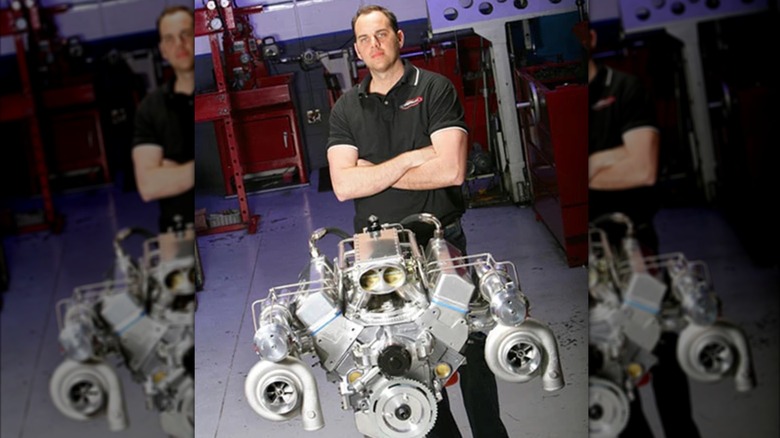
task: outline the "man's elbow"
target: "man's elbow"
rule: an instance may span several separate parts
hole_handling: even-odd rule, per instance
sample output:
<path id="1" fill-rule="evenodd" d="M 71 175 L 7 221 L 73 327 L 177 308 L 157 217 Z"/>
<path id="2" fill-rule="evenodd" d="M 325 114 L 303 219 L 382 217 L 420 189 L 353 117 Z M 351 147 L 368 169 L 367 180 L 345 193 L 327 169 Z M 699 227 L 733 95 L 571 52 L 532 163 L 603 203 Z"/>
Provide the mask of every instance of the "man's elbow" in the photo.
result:
<path id="1" fill-rule="evenodd" d="M 138 190 L 140 198 L 145 202 L 151 202 L 159 199 L 159 195 L 155 191 L 148 187 L 144 187 L 143 185 L 139 185 Z"/>
<path id="2" fill-rule="evenodd" d="M 463 172 L 458 172 L 453 180 L 453 185 L 458 186 L 462 185 L 465 181 L 465 171 Z"/>
<path id="3" fill-rule="evenodd" d="M 155 184 L 147 178 L 141 177 L 142 178 L 137 177 L 137 188 L 140 198 L 145 202 L 151 202 L 160 199 L 163 195 L 161 192 L 160 187 L 156 184 Z"/>
<path id="4" fill-rule="evenodd" d="M 338 201 L 343 202 L 350 200 L 351 198 L 345 194 L 342 193 L 338 191 L 334 190 L 334 193 Z"/>
<path id="5" fill-rule="evenodd" d="M 333 184 L 333 191 L 338 201 L 343 202 L 350 200 L 354 198 L 342 185 L 337 183 L 334 180 Z"/>
<path id="6" fill-rule="evenodd" d="M 654 166 L 643 170 L 645 171 L 640 173 L 640 184 L 647 186 L 652 186 L 656 184 L 657 180 L 657 170 Z"/>
<path id="7" fill-rule="evenodd" d="M 448 173 L 446 182 L 451 186 L 459 186 L 463 184 L 465 180 L 466 175 L 465 166 L 454 166 L 452 170 Z"/>
<path id="8" fill-rule="evenodd" d="M 655 185 L 657 181 L 657 177 L 655 173 L 651 174 L 649 174 L 645 179 L 644 184 L 647 186 L 651 186 Z"/>

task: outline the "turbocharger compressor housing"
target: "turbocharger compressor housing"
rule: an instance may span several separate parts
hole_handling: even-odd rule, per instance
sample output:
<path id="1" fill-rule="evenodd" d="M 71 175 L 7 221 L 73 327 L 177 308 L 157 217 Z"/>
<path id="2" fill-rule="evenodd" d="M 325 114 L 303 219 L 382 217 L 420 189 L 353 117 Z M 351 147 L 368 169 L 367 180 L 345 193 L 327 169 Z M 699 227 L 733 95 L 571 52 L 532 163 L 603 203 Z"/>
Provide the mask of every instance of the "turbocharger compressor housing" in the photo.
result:
<path id="1" fill-rule="evenodd" d="M 56 408 L 64 415 L 72 419 L 83 421 L 93 419 L 105 414 L 111 431 L 117 431 L 124 430 L 128 425 L 121 385 L 114 369 L 105 363 L 81 363 L 67 358 L 63 363 L 59 365 L 53 374 L 50 381 L 50 395 Z"/>
<path id="2" fill-rule="evenodd" d="M 485 358 L 489 367 L 498 378 L 513 383 L 523 383 L 531 380 L 538 375 L 542 375 L 542 386 L 547 391 L 554 391 L 563 387 L 564 383 L 559 358 L 557 344 L 553 334 L 547 326 L 532 318 L 527 318 L 520 326 L 510 327 L 500 324 L 490 331 L 487 337 L 485 347 Z"/>
<path id="3" fill-rule="evenodd" d="M 312 373 L 306 364 L 294 357 L 288 357 L 278 362 L 272 362 L 263 360 L 254 365 L 248 374 L 245 383 L 245 393 L 248 402 L 254 411 L 261 416 L 272 421 L 284 421 L 289 420 L 303 413 L 303 429 L 309 431 L 313 431 L 324 427 L 324 420 L 322 415 L 316 382 Z"/>
<path id="4" fill-rule="evenodd" d="M 755 379 L 749 347 L 744 334 L 739 328 L 727 322 L 721 320 L 710 326 L 706 326 L 690 323 L 681 331 L 677 345 L 677 359 L 685 373 L 693 379 L 704 382 L 716 382 L 733 375 L 735 379 L 735 383 L 737 391 L 747 391 L 755 387 Z"/>

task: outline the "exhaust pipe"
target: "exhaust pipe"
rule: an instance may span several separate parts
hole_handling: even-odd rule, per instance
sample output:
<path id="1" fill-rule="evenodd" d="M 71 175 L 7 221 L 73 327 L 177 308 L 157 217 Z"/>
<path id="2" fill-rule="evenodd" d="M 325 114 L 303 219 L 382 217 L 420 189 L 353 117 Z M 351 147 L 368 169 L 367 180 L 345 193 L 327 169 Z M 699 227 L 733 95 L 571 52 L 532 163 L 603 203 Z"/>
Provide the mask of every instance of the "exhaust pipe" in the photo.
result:
<path id="1" fill-rule="evenodd" d="M 681 331 L 677 345 L 677 357 L 681 367 L 690 377 L 703 382 L 714 382 L 722 380 L 726 375 L 734 374 L 736 390 L 743 393 L 754 388 L 756 384 L 750 350 L 745 335 L 737 326 L 722 320 L 718 320 L 711 326 L 706 326 L 690 323 Z"/>
<path id="2" fill-rule="evenodd" d="M 245 394 L 250 405 L 255 412 L 264 418 L 273 421 L 286 421 L 302 413 L 303 429 L 307 431 L 315 431 L 324 427 L 324 421 L 319 399 L 316 381 L 309 367 L 300 360 L 294 357 L 288 357 L 278 362 L 273 362 L 262 360 L 253 366 L 247 376 L 245 383 Z"/>
<path id="3" fill-rule="evenodd" d="M 114 369 L 105 363 L 81 363 L 67 358 L 54 372 L 50 381 L 50 395 L 57 409 L 66 416 L 73 419 L 83 421 L 96 417 L 105 408 L 110 431 L 120 431 L 126 429 L 128 425 L 121 384 Z M 106 394 L 108 399 L 106 404 Z"/>
<path id="4" fill-rule="evenodd" d="M 564 387 L 564 381 L 560 363 L 557 342 L 551 330 L 541 322 L 529 317 L 520 325 L 516 327 L 509 327 L 499 324 L 489 332 L 485 346 L 485 358 L 489 367 L 498 378 L 514 383 L 523 383 L 532 379 L 541 371 L 543 389 L 547 391 L 555 391 Z"/>

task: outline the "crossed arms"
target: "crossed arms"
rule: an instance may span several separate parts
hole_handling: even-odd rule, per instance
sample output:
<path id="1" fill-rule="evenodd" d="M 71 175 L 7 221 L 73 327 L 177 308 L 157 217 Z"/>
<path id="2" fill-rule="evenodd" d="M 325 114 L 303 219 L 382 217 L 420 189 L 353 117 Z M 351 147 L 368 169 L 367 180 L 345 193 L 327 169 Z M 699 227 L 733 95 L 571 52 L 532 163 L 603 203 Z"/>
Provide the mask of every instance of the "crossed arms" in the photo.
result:
<path id="1" fill-rule="evenodd" d="M 653 185 L 656 181 L 658 165 L 659 145 L 659 135 L 657 129 L 650 127 L 641 127 L 627 131 L 622 136 L 624 144 L 618 147 L 594 153 L 589 156 L 589 188 L 599 190 L 620 190 Z"/>
<path id="2" fill-rule="evenodd" d="M 431 136 L 432 145 L 426 147 L 405 152 L 387 161 L 375 164 L 359 158 L 358 151 L 353 145 L 335 145 L 329 148 L 327 153 L 332 184 L 337 200 L 342 201 L 370 196 L 383 191 L 391 187 L 399 189 L 414 190 L 428 190 L 460 185 L 464 182 L 466 170 L 467 138 L 466 132 L 458 128 L 447 128 L 434 132 Z"/>
<path id="3" fill-rule="evenodd" d="M 194 159 L 181 164 L 164 158 L 162 147 L 152 144 L 141 144 L 133 148 L 132 155 L 136 180 L 140 196 L 146 202 L 174 196 L 185 192 L 194 186 Z"/>

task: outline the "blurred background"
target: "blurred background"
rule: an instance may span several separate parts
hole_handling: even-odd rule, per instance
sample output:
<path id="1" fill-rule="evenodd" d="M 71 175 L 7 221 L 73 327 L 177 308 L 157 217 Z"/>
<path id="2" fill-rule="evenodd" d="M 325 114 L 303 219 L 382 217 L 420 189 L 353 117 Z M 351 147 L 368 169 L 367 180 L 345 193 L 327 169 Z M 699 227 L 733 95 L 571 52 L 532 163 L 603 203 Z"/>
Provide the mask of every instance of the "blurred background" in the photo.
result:
<path id="1" fill-rule="evenodd" d="M 661 193 L 661 209 L 654 218 L 662 255 L 680 251 L 690 260 L 700 260 L 708 265 L 714 291 L 721 299 L 723 317 L 739 326 L 747 334 L 758 384 L 751 392 L 737 393 L 732 382 L 706 383 L 689 378 L 694 419 L 703 437 L 721 437 L 743 435 L 768 437 L 778 435 L 778 419 L 772 414 L 778 407 L 778 285 L 778 235 L 774 230 L 779 217 L 771 206 L 774 192 L 772 163 L 779 157 L 771 129 L 778 119 L 776 68 L 771 67 L 772 52 L 768 37 L 779 24 L 777 1 L 749 0 L 718 1 L 610 0 L 590 2 L 591 27 L 597 31 L 598 40 L 593 59 L 610 67 L 636 75 L 650 93 L 660 134 L 660 167 L 657 185 Z M 664 436 L 651 385 L 640 386 L 643 410 L 657 438 Z"/>
<path id="2" fill-rule="evenodd" d="M 2 148 L 0 163 L 0 227 L 2 234 L 0 265 L 0 331 L 2 350 L 0 366 L 2 389 L 0 435 L 10 437 L 62 436 L 67 437 L 104 437 L 110 434 L 105 418 L 88 423 L 67 418 L 55 408 L 48 390 L 51 375 L 64 358 L 58 339 L 59 329 L 55 311 L 56 302 L 71 296 L 76 287 L 111 279 L 117 269 L 113 244 L 119 230 L 131 227 L 157 232 L 158 206 L 142 202 L 135 187 L 130 154 L 135 111 L 141 99 L 173 74 L 169 65 L 159 56 L 156 20 L 164 7 L 177 4 L 192 6 L 191 1 L 125 0 L 36 0 L 0 1 L 0 128 Z M 148 409 L 141 385 L 132 379 L 127 369 L 116 370 L 124 390 L 129 428 L 113 436 L 164 436 L 157 413 Z M 143 236 L 135 233 L 124 241 L 125 249 L 135 261 L 142 254 Z"/>

